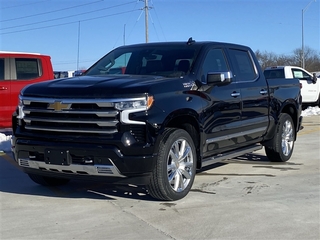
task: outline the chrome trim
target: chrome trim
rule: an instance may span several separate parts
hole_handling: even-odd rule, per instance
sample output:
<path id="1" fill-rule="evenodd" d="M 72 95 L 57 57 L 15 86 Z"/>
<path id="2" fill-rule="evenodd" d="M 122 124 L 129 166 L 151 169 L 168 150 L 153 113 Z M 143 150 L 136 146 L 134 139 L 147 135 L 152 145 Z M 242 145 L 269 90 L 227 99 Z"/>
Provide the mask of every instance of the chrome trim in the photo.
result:
<path id="1" fill-rule="evenodd" d="M 206 144 L 211 144 L 209 143 L 217 142 L 230 139 L 233 138 L 242 136 L 254 133 L 259 132 L 265 131 L 267 127 L 260 127 L 255 129 L 242 132 L 226 135 L 218 137 L 212 138 L 206 140 Z"/>
<path id="2" fill-rule="evenodd" d="M 120 120 L 122 123 L 129 124 L 136 124 L 143 125 L 147 124 L 145 122 L 130 120 L 129 116 L 131 113 L 145 111 L 145 108 L 144 110 L 142 109 L 131 109 L 129 110 L 123 110 L 120 114 Z"/>
<path id="3" fill-rule="evenodd" d="M 101 99 L 70 99 L 50 98 L 36 98 L 20 96 L 20 98 L 23 102 L 23 104 L 28 105 L 32 102 L 40 102 L 53 103 L 57 101 L 59 101 L 62 103 L 69 104 L 76 103 L 74 104 L 85 103 L 96 103 L 98 106 L 103 107 L 114 107 L 114 103 L 119 102 L 131 101 L 135 101 L 145 99 L 145 97 L 125 98 L 121 98 Z"/>
<path id="4" fill-rule="evenodd" d="M 81 133 L 88 133 L 113 134 L 118 132 L 118 126 L 119 122 L 118 118 L 120 111 L 115 108 L 115 102 L 124 100 L 121 98 L 117 99 L 69 99 L 37 98 L 20 96 L 20 100 L 22 104 L 23 121 L 26 122 L 25 129 L 32 130 L 58 132 Z M 132 100 L 143 99 L 142 97 L 138 98 L 129 98 Z M 32 106 L 34 102 L 37 106 Z"/>
<path id="5" fill-rule="evenodd" d="M 27 168 L 38 169 L 40 170 L 58 173 L 67 173 L 79 175 L 101 176 L 124 177 L 117 168 L 111 160 L 109 159 L 113 165 L 82 165 L 72 164 L 67 166 L 63 165 L 54 165 L 46 164 L 45 162 L 33 161 L 29 159 L 19 158 L 18 161 L 19 166 Z"/>
<path id="6" fill-rule="evenodd" d="M 259 144 L 257 145 L 255 145 L 247 147 L 240 149 L 235 150 L 227 153 L 217 155 L 217 156 L 210 157 L 203 159 L 202 166 L 203 167 L 219 162 L 225 160 L 234 158 L 245 154 L 254 152 L 258 150 L 262 149 L 263 146 Z"/>
<path id="7" fill-rule="evenodd" d="M 38 118 L 34 117 L 24 117 L 24 121 L 27 123 L 31 123 L 31 121 L 37 121 L 53 123 L 78 123 L 91 124 L 95 124 L 102 127 L 114 127 L 117 125 L 118 121 L 105 121 L 87 120 L 80 120 L 72 119 L 68 120 L 55 118 L 55 119 Z"/>
<path id="8" fill-rule="evenodd" d="M 250 126 L 254 124 L 263 123 L 265 123 L 265 125 L 268 125 L 269 121 L 269 116 L 261 116 L 263 117 L 259 117 L 248 119 L 243 119 L 241 125 L 241 127 Z"/>
<path id="9" fill-rule="evenodd" d="M 35 127 L 26 125 L 25 128 L 25 129 L 32 130 L 50 131 L 57 132 L 70 132 L 87 133 L 94 133 L 109 134 L 113 134 L 118 132 L 117 129 L 111 130 L 106 130 L 96 129 L 98 130 L 90 129 L 86 130 L 86 129 L 66 128 L 62 129 L 61 128 L 57 128 L 41 127 Z"/>
<path id="10" fill-rule="evenodd" d="M 232 98 L 233 97 L 237 97 L 240 96 L 240 93 L 238 92 L 235 92 L 231 93 Z"/>
<path id="11" fill-rule="evenodd" d="M 114 111 L 100 112 L 95 111 L 95 112 L 90 111 L 86 111 L 68 110 L 63 110 L 58 112 L 53 110 L 43 109 L 33 109 L 35 108 L 24 107 L 23 109 L 23 113 L 26 114 L 30 114 L 30 112 L 34 112 L 53 113 L 57 114 L 61 113 L 76 114 L 92 114 L 96 115 L 100 117 L 112 117 L 117 115 L 119 111 L 115 110 Z"/>

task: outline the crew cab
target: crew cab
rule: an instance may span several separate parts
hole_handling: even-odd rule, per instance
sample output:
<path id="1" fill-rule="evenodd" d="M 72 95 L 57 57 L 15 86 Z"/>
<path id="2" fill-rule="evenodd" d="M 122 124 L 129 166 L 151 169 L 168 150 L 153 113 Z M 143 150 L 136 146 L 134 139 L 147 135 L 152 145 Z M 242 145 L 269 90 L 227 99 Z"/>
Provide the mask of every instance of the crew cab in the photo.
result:
<path id="1" fill-rule="evenodd" d="M 195 178 L 196 170 L 220 161 L 256 151 L 264 147 L 270 161 L 288 161 L 292 155 L 296 138 L 301 125 L 301 102 L 299 79 L 283 79 L 267 82 L 252 50 L 248 47 L 235 44 L 216 42 L 197 42 L 191 39 L 185 42 L 172 42 L 129 45 L 116 48 L 99 60 L 81 76 L 73 78 L 59 79 L 27 86 L 21 91 L 19 105 L 13 117 L 13 131 L 12 148 L 15 159 L 20 167 L 35 182 L 42 185 L 62 185 L 75 178 L 120 184 L 144 185 L 152 197 L 163 200 L 177 200 L 186 196 L 190 190 Z"/>
<path id="2" fill-rule="evenodd" d="M 18 103 L 19 98 L 19 94 L 22 88 L 29 84 L 45 81 L 54 78 L 52 66 L 50 56 L 39 54 L 32 53 L 12 52 L 6 52 L 0 51 L 0 128 L 10 128 L 12 123 L 11 118 L 12 114 L 15 110 Z"/>
<path id="3" fill-rule="evenodd" d="M 304 69 L 296 66 L 275 66 L 273 67 L 268 67 L 264 70 L 264 74 L 267 79 L 274 79 L 283 78 L 290 79 L 295 78 L 299 79 L 302 86 L 301 92 L 302 98 L 302 102 L 304 106 L 320 106 L 320 82 L 317 78 L 315 72 L 313 75 Z"/>

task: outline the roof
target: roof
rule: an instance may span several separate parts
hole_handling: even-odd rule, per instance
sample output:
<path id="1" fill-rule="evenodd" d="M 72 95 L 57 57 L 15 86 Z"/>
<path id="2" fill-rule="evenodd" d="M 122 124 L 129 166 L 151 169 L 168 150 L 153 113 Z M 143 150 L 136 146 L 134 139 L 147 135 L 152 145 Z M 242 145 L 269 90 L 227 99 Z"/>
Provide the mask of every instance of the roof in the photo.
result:
<path id="1" fill-rule="evenodd" d="M 25 54 L 38 55 L 42 55 L 40 53 L 36 53 L 22 52 L 7 51 L 0 51 L 0 54 Z"/>

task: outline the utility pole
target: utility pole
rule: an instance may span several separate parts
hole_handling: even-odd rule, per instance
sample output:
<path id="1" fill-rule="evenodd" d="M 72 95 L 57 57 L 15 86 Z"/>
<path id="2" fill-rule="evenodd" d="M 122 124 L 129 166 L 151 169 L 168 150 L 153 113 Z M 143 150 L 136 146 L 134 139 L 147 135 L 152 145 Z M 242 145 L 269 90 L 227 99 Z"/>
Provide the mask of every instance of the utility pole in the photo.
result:
<path id="1" fill-rule="evenodd" d="M 126 24 L 124 24 L 124 29 L 123 38 L 123 42 L 125 46 L 125 44 L 126 30 Z"/>
<path id="2" fill-rule="evenodd" d="M 77 58 L 77 70 L 79 70 L 79 61 L 80 47 L 80 20 L 78 23 L 78 43 Z"/>
<path id="3" fill-rule="evenodd" d="M 149 10 L 148 4 L 148 0 L 144 0 L 145 2 L 145 8 L 144 6 L 145 10 L 145 33 L 146 43 L 148 43 L 148 8 Z"/>

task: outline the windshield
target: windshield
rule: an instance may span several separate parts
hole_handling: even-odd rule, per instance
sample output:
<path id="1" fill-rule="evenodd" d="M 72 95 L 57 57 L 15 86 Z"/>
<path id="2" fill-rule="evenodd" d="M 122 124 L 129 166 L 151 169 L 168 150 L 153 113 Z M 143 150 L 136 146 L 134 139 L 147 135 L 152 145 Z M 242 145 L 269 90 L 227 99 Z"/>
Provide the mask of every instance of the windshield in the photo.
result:
<path id="1" fill-rule="evenodd" d="M 122 47 L 114 50 L 102 58 L 87 71 L 84 75 L 95 75 L 118 74 L 147 75 L 158 75 L 166 77 L 174 77 L 184 75 L 189 72 L 199 47 L 185 44 L 177 45 L 179 44 L 167 45 L 149 45 L 145 45 Z"/>

